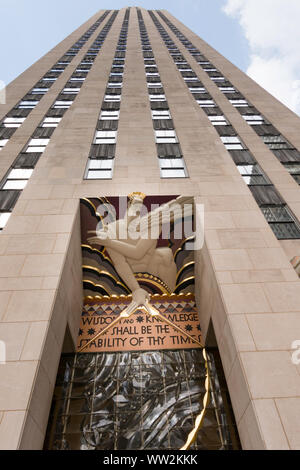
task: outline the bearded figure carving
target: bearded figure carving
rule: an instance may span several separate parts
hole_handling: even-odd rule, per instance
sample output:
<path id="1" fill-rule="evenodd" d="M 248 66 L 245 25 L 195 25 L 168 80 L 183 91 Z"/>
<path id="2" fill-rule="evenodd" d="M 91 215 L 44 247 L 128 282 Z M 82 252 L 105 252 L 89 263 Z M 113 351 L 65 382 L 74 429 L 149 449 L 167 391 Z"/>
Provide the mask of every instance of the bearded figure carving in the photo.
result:
<path id="1" fill-rule="evenodd" d="M 124 218 L 108 223 L 96 232 L 90 232 L 95 236 L 88 238 L 89 244 L 104 246 L 112 261 L 117 272 L 126 283 L 132 292 L 132 308 L 143 305 L 148 306 L 149 293 L 140 287 L 134 273 L 139 272 L 146 272 L 160 278 L 168 288 L 169 292 L 173 292 L 175 288 L 177 269 L 171 248 L 156 246 L 165 222 L 171 223 L 183 217 L 183 207 L 185 217 L 193 214 L 193 198 L 180 196 L 150 212 L 146 216 L 141 216 L 141 211 L 145 194 L 136 192 L 129 195 L 129 203 Z"/>

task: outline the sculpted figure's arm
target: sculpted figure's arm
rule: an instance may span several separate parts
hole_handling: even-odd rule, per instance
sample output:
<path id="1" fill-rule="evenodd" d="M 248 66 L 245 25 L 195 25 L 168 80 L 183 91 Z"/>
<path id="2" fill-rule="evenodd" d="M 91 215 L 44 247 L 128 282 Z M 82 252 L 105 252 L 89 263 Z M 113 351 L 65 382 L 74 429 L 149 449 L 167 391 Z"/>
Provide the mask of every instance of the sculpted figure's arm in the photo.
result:
<path id="1" fill-rule="evenodd" d="M 107 251 L 112 260 L 116 270 L 120 276 L 126 283 L 132 292 L 132 304 L 137 306 L 140 305 L 145 305 L 146 301 L 149 300 L 149 294 L 143 289 L 139 285 L 133 273 L 131 268 L 127 262 L 125 257 L 112 249 L 107 248 Z"/>
<path id="2" fill-rule="evenodd" d="M 107 251 L 113 263 L 116 270 L 120 276 L 125 282 L 128 286 L 132 292 L 139 288 L 139 285 L 133 273 L 131 268 L 127 262 L 125 257 L 114 250 L 107 247 Z"/>
<path id="3" fill-rule="evenodd" d="M 96 237 L 92 237 L 87 240 L 92 244 L 97 244 L 106 247 L 108 255 L 109 255 L 119 276 L 123 279 L 132 292 L 132 305 L 145 305 L 146 301 L 149 300 L 149 293 L 140 287 L 126 258 L 138 259 L 142 258 L 147 251 L 153 246 L 153 240 L 140 240 L 135 246 L 125 242 L 121 242 L 117 240 L 103 239 Z"/>
<path id="4" fill-rule="evenodd" d="M 146 239 L 140 239 L 135 246 L 125 241 L 106 239 L 100 239 L 96 237 L 87 239 L 90 243 L 97 244 L 104 246 L 113 250 L 125 257 L 130 258 L 136 260 L 143 258 L 149 249 L 156 245 L 156 240 Z"/>

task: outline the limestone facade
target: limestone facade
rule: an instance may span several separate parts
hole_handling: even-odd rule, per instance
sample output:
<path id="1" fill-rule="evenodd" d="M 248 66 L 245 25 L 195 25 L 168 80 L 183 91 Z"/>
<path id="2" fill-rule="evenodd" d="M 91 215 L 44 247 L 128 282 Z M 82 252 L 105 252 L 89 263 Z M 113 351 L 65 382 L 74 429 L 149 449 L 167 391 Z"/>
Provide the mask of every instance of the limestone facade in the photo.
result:
<path id="1" fill-rule="evenodd" d="M 193 195 L 196 201 L 205 205 L 205 246 L 196 255 L 196 293 L 201 326 L 205 338 L 212 324 L 220 352 L 243 449 L 300 449 L 300 366 L 292 363 L 292 342 L 300 339 L 300 281 L 290 262 L 292 257 L 300 254 L 300 240 L 279 242 L 275 237 L 214 128 L 194 99 L 176 68 L 147 11 L 141 8 L 189 174 L 187 179 L 161 179 L 158 163 L 140 40 L 136 9 L 131 7 L 122 100 L 113 180 L 87 181 L 83 177 L 125 10 L 120 10 L 97 59 L 72 107 L 67 111 L 35 169 L 0 237 L 0 339 L 7 344 L 7 363 L 0 366 L 0 449 L 42 449 L 57 370 L 67 328 L 75 343 L 82 305 L 79 199 L 85 197 L 126 195 L 134 191 L 160 195 L 178 194 Z M 228 118 L 300 221 L 300 187 L 194 60 L 172 32 L 167 31 L 193 67 L 200 79 Z M 167 12 L 162 11 L 282 133 L 296 148 L 300 149 L 299 118 Z M 2 178 L 97 35 L 95 33 L 1 152 L 0 173 Z M 100 15 L 98 13 L 8 86 L 6 105 L 0 105 L 0 120 L 40 77 Z"/>

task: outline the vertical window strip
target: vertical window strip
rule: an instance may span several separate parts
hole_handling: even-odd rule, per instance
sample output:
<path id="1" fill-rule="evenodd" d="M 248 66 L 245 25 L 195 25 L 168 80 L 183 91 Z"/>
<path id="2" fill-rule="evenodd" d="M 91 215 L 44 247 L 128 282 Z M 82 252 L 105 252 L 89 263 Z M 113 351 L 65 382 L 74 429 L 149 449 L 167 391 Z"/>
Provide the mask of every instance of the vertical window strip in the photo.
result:
<path id="1" fill-rule="evenodd" d="M 142 14 L 138 7 L 137 11 L 140 33 L 141 45 L 144 58 L 144 65 L 148 88 L 149 98 L 152 117 L 157 150 L 161 178 L 187 178 L 188 176 L 186 167 L 171 115 L 166 98 L 162 82 L 159 74 L 149 38 Z"/>
<path id="2" fill-rule="evenodd" d="M 300 239 L 300 226 L 299 222 L 279 194 L 274 186 L 259 166 L 257 161 L 247 148 L 233 127 L 217 105 L 213 101 L 207 91 L 173 41 L 152 11 L 148 12 L 183 78 L 188 86 L 190 92 L 205 112 L 218 133 L 222 142 L 234 161 L 244 181 L 248 186 L 259 207 L 273 232 L 278 239 Z M 188 69 L 188 75 L 185 73 Z"/>
<path id="3" fill-rule="evenodd" d="M 211 79 L 234 107 L 237 109 L 244 119 L 253 129 L 280 162 L 300 186 L 300 151 L 293 146 L 260 112 L 256 110 L 254 106 L 243 96 L 241 92 L 234 87 L 230 82 L 187 38 L 161 11 L 156 12 L 168 26 L 195 59 L 203 70 L 208 74 Z"/>
<path id="4" fill-rule="evenodd" d="M 130 10 L 129 7 L 126 11 L 122 25 L 109 77 L 96 128 L 93 142 L 91 146 L 90 152 L 85 172 L 84 179 L 92 180 L 99 179 L 111 179 L 113 175 L 113 171 L 117 138 L 119 115 L 122 95 L 123 77 L 126 55 L 127 40 L 129 23 Z"/>
<path id="5" fill-rule="evenodd" d="M 54 83 L 79 52 L 81 48 L 85 45 L 92 35 L 109 14 L 111 10 L 107 10 L 80 38 L 46 73 L 23 98 L 19 101 L 17 105 L 8 112 L 1 121 L 0 126 L 0 151 L 8 142 L 15 132 L 23 123 L 31 112 L 38 104 Z"/>
<path id="6" fill-rule="evenodd" d="M 82 78 L 78 82 L 78 72 L 75 70 L 38 126 L 0 183 L 0 232 L 4 228 L 22 191 L 26 186 L 39 159 L 49 143 L 53 133 L 61 121 L 65 113 L 72 105 L 88 73 L 92 66 L 96 56 L 93 56 L 91 60 L 87 61 L 89 57 L 89 51 L 78 66 L 80 67 L 88 62 L 88 67 L 84 73 Z M 109 31 L 113 24 L 119 11 L 114 11 L 109 20 L 98 36 L 94 43 L 97 49 L 98 55 Z M 77 81 L 73 82 L 74 77 Z"/>

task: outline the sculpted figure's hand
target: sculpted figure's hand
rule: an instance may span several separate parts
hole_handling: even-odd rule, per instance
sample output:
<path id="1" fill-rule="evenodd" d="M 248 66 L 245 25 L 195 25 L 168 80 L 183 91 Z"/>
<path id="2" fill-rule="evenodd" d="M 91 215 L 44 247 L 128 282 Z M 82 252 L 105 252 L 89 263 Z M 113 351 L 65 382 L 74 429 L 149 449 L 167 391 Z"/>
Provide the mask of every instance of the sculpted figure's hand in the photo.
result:
<path id="1" fill-rule="evenodd" d="M 102 240 L 106 240 L 111 237 L 110 236 L 109 230 L 107 226 L 104 226 L 102 230 L 98 231 L 88 231 L 89 235 L 90 234 L 94 236 L 88 238 L 87 241 L 92 244 L 100 244 L 101 239 Z"/>
<path id="2" fill-rule="evenodd" d="M 139 288 L 132 292 L 133 303 L 134 301 L 138 306 L 147 304 L 146 303 L 146 300 L 150 300 L 150 296 L 148 292 L 141 288 Z"/>

